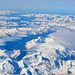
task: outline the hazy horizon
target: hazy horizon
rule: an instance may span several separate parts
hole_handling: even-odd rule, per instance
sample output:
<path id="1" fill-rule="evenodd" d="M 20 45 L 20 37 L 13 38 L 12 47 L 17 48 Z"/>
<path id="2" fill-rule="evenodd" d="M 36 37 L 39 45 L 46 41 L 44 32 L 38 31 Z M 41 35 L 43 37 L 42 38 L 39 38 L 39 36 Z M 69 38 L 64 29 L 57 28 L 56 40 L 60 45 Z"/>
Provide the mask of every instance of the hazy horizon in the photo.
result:
<path id="1" fill-rule="evenodd" d="M 74 14 L 75 12 L 75 8 L 74 10 L 75 5 L 75 1 L 73 0 L 62 0 L 64 1 L 60 0 L 37 0 L 39 1 L 35 0 L 30 0 L 32 1 L 26 0 L 16 0 L 10 1 L 12 0 L 5 0 L 7 1 L 3 0 L 0 0 L 0 9 L 9 10 L 21 10 L 29 12 L 32 11 L 30 12 L 34 12 L 47 13 L 45 12 L 49 13 L 51 13 L 49 12 L 56 14 L 54 13 L 58 14 L 56 13 L 61 14 L 59 13 L 69 14 Z"/>

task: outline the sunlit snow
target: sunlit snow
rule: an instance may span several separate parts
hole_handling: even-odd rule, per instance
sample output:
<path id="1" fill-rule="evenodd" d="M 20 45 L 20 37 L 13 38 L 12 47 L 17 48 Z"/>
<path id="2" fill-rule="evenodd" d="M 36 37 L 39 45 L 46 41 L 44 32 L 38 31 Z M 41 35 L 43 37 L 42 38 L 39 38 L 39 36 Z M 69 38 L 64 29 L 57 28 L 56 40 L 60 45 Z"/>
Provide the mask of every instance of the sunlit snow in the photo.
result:
<path id="1" fill-rule="evenodd" d="M 75 75 L 75 16 L 71 15 L 63 15 L 41 14 L 28 14 L 12 11 L 0 10 L 0 75 L 36 75 Z"/>

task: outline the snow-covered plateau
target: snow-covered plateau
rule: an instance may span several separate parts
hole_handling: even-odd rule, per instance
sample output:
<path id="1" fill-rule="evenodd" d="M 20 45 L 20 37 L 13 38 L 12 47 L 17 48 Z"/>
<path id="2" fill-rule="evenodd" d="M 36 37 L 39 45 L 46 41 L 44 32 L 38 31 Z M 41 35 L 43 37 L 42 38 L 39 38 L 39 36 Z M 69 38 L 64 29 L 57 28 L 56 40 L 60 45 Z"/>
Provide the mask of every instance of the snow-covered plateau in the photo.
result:
<path id="1" fill-rule="evenodd" d="M 67 15 L 43 14 L 27 14 L 13 11 L 7 10 L 0 10 L 0 75 L 75 75 L 75 16 L 73 15 Z"/>

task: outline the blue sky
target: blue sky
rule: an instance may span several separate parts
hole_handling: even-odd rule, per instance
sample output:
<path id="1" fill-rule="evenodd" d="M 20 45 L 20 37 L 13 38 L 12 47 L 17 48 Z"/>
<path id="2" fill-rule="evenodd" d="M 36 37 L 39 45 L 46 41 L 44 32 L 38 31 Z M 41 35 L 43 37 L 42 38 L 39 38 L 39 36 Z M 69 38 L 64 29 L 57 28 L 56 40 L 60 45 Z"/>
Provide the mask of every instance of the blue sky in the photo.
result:
<path id="1" fill-rule="evenodd" d="M 0 0 L 0 9 L 7 9 L 20 10 L 24 10 L 37 11 L 62 11 L 71 12 L 75 12 L 75 1 L 73 0 Z"/>

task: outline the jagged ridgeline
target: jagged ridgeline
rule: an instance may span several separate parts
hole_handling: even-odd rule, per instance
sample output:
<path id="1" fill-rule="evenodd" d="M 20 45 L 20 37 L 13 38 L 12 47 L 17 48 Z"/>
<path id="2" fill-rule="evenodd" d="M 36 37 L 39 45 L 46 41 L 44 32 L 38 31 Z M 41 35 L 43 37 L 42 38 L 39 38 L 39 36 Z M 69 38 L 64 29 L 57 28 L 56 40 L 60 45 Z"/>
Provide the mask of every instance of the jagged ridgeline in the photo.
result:
<path id="1" fill-rule="evenodd" d="M 15 11 L 5 10 L 0 10 L 0 75 L 75 75 L 75 16 L 71 15 L 66 15 L 42 14 L 31 14 L 18 11 L 19 12 Z"/>

